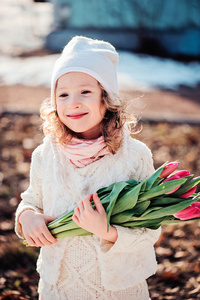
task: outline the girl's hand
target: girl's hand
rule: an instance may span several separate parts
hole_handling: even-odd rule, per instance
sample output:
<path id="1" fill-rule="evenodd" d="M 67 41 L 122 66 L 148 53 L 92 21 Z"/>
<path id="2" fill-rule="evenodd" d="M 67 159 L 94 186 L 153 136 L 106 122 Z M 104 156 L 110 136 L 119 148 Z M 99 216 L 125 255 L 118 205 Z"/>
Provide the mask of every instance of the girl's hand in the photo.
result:
<path id="1" fill-rule="evenodd" d="M 109 227 L 109 231 L 107 233 L 107 219 L 105 210 L 97 194 L 97 193 L 93 194 L 90 194 L 86 196 L 83 200 L 79 202 L 78 207 L 74 209 L 74 214 L 72 217 L 72 219 L 77 225 L 101 238 L 109 241 L 114 243 L 117 239 L 117 232 L 116 228 L 115 228 L 110 225 Z M 93 199 L 96 209 L 92 209 L 91 202 Z"/>
<path id="2" fill-rule="evenodd" d="M 24 236 L 30 246 L 34 246 L 39 247 L 47 245 L 51 245 L 57 242 L 57 239 L 54 238 L 48 229 L 46 225 L 48 223 L 54 220 L 55 219 L 51 217 L 40 213 L 38 213 L 32 210 L 27 210 L 23 211 L 19 218 L 19 223 L 21 224 L 23 233 Z"/>

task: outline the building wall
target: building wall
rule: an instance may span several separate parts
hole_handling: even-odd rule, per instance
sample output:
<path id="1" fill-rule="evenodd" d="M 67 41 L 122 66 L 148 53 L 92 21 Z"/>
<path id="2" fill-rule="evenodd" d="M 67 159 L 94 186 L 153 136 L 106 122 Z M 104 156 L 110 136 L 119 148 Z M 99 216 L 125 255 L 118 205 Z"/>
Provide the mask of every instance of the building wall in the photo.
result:
<path id="1" fill-rule="evenodd" d="M 69 40 L 75 35 L 84 35 L 92 38 L 103 39 L 112 43 L 116 48 L 164 56 L 177 56 L 200 57 L 200 0 L 52 0 L 54 7 L 54 30 L 47 36 L 46 43 L 48 49 L 55 51 L 60 51 Z"/>
<path id="2" fill-rule="evenodd" d="M 56 7 L 57 15 L 57 22 L 60 22 L 60 26 L 64 28 L 112 28 L 119 29 L 123 28 L 130 29 L 135 29 L 146 28 L 155 30 L 180 30 L 186 27 L 196 27 L 200 28 L 200 0 L 122 0 L 54 0 L 53 2 Z"/>

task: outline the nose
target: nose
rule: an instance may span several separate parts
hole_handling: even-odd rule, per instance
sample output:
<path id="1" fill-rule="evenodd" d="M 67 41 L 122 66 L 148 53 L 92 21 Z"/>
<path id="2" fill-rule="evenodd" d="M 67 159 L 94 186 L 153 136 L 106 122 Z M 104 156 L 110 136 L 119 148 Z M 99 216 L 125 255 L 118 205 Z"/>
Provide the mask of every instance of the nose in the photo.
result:
<path id="1" fill-rule="evenodd" d="M 79 98 L 78 95 L 73 95 L 75 94 L 71 95 L 70 96 L 67 102 L 68 106 L 68 109 L 75 109 L 80 108 L 82 104 L 81 103 Z"/>

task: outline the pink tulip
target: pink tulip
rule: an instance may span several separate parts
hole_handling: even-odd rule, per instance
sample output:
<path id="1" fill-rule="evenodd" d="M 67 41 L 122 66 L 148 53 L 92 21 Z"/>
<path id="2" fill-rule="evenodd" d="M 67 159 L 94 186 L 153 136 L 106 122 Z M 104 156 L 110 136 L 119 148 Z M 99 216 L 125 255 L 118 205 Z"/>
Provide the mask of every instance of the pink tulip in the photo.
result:
<path id="1" fill-rule="evenodd" d="M 179 178 L 182 178 L 190 175 L 190 172 L 187 170 L 182 170 L 177 172 L 174 174 L 179 176 Z"/>
<path id="2" fill-rule="evenodd" d="M 179 176 L 175 174 L 175 175 L 172 176 L 164 180 L 163 183 L 169 181 L 173 180 L 180 179 L 180 176 Z M 175 192 L 175 191 L 179 189 L 180 186 L 177 187 L 171 191 L 165 194 L 170 194 Z"/>
<path id="3" fill-rule="evenodd" d="M 160 175 L 161 178 L 165 178 L 167 177 L 176 170 L 179 164 L 179 162 L 171 162 L 167 164 L 164 168 Z"/>
<path id="4" fill-rule="evenodd" d="M 173 180 L 182 178 L 190 175 L 190 172 L 186 170 L 183 170 L 179 171 L 175 173 L 173 173 L 175 174 L 171 176 L 164 180 L 163 182 L 165 182 Z M 175 191 L 179 189 L 180 186 L 178 186 L 178 187 L 171 191 L 165 194 L 170 194 L 175 192 Z"/>
<path id="5" fill-rule="evenodd" d="M 196 202 L 190 205 L 190 206 L 175 214 L 173 215 L 177 218 L 181 220 L 189 220 L 191 219 L 200 217 L 200 202 Z"/>
<path id="6" fill-rule="evenodd" d="M 188 190 L 183 194 L 180 196 L 179 197 L 183 198 L 187 198 L 190 197 L 194 192 L 195 194 L 195 192 L 197 188 L 196 186 L 194 187 L 193 187 Z"/>

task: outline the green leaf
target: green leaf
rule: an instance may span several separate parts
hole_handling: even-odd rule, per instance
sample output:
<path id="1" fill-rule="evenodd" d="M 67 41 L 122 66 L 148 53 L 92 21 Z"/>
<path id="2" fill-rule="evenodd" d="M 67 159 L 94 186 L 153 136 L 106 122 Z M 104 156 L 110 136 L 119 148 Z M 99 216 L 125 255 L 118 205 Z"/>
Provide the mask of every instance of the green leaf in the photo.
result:
<path id="1" fill-rule="evenodd" d="M 191 188 L 197 185 L 200 181 L 200 176 L 195 178 L 194 178 L 185 182 L 177 191 L 173 193 L 173 197 L 178 197 L 185 193 L 186 192 Z"/>
<path id="2" fill-rule="evenodd" d="M 118 224 L 120 225 L 122 223 L 127 222 L 132 220 L 134 216 L 142 214 L 147 208 L 150 204 L 150 201 L 143 201 L 145 202 L 138 203 L 138 204 L 134 206 L 134 208 L 129 210 L 125 210 L 120 213 L 111 216 L 111 223 L 114 224 Z"/>
<path id="3" fill-rule="evenodd" d="M 149 213 L 160 210 L 164 207 L 158 206 L 155 207 L 148 207 L 147 210 L 146 210 L 138 217 L 133 218 L 132 220 L 136 220 L 136 219 L 140 220 L 147 219 L 145 218 Z"/>
<path id="4" fill-rule="evenodd" d="M 132 186 L 133 187 L 137 185 L 138 183 L 138 181 L 134 179 L 131 179 L 126 181 L 127 184 Z"/>
<path id="5" fill-rule="evenodd" d="M 200 192 L 196 194 L 195 195 L 192 199 L 195 201 L 193 202 L 196 202 L 200 200 Z M 187 198 L 190 199 L 192 198 Z M 182 197 L 181 199 L 183 199 Z"/>
<path id="6" fill-rule="evenodd" d="M 143 214 L 146 209 L 150 206 L 151 202 L 148 200 L 146 201 L 140 202 L 136 204 L 136 205 L 132 210 L 133 216 L 135 216 Z"/>
<path id="7" fill-rule="evenodd" d="M 147 191 L 146 186 L 146 180 L 143 180 L 138 183 L 141 184 L 140 193 L 146 192 Z"/>
<path id="8" fill-rule="evenodd" d="M 55 228 L 66 223 L 66 222 L 70 221 L 72 216 L 74 212 L 74 210 L 71 210 L 71 211 L 61 216 L 55 220 L 49 223 L 48 224 L 48 228 L 51 229 Z"/>
<path id="9" fill-rule="evenodd" d="M 123 182 L 118 182 L 114 184 L 113 188 L 109 196 L 110 200 L 109 204 L 106 210 L 107 216 L 107 231 L 109 230 L 110 218 L 115 204 L 118 197 L 120 193 L 124 188 L 125 187 L 128 185 L 127 183 L 122 181 Z"/>
<path id="10" fill-rule="evenodd" d="M 179 203 L 162 208 L 152 212 L 150 212 L 144 216 L 139 217 L 138 220 L 153 219 L 168 216 L 173 215 L 178 212 L 186 208 L 196 201 L 195 199 L 188 199 Z"/>
<path id="11" fill-rule="evenodd" d="M 159 218 L 151 220 L 147 219 L 148 220 L 141 220 L 129 222 L 127 222 L 120 225 L 124 227 L 135 228 L 144 228 L 155 229 L 159 228 L 162 224 L 163 221 L 167 219 L 169 219 L 169 217 L 161 217 L 163 218 Z"/>
<path id="12" fill-rule="evenodd" d="M 142 193 L 139 197 L 139 201 L 142 201 L 150 199 L 167 193 L 171 191 L 185 182 L 186 180 L 185 178 L 181 178 L 179 179 L 173 180 L 162 183 L 161 184 L 157 186 L 152 188 L 146 192 Z"/>
<path id="13" fill-rule="evenodd" d="M 60 232 L 56 234 L 54 234 L 54 237 L 58 239 L 61 238 L 67 237 L 80 236 L 88 236 L 93 234 L 87 231 L 82 228 L 78 227 L 78 228 L 70 230 Z"/>
<path id="14" fill-rule="evenodd" d="M 146 180 L 146 189 L 149 190 L 158 179 L 160 174 L 161 174 L 164 168 L 167 163 L 167 162 L 160 167 L 147 179 Z"/>
<path id="15" fill-rule="evenodd" d="M 128 190 L 123 196 L 118 198 L 117 202 L 116 202 L 114 207 L 113 210 L 112 214 L 114 215 L 126 210 L 133 209 L 137 202 L 140 189 L 142 185 L 142 183 L 139 184 L 131 189 Z"/>
<path id="16" fill-rule="evenodd" d="M 99 197 L 99 198 L 103 195 L 111 192 L 113 188 L 113 186 L 116 184 L 114 183 L 106 187 L 100 188 L 97 192 L 97 193 Z"/>
<path id="17" fill-rule="evenodd" d="M 79 227 L 73 220 L 71 220 L 66 223 L 62 225 L 57 226 L 57 227 L 52 229 L 50 228 L 49 228 L 48 224 L 47 226 L 52 234 L 54 235 L 60 232 L 61 232 L 74 229 L 76 228 L 80 228 Z"/>
<path id="18" fill-rule="evenodd" d="M 167 205 L 174 204 L 178 203 L 182 201 L 182 198 L 174 197 L 167 196 L 165 197 L 166 196 L 161 196 L 161 197 L 154 199 L 155 198 L 151 199 L 151 206 L 163 206 Z"/>
<path id="19" fill-rule="evenodd" d="M 132 216 L 132 212 L 128 211 L 123 211 L 125 212 L 122 212 L 113 216 L 111 216 L 110 223 L 113 224 L 120 225 L 122 223 L 130 221 Z"/>

